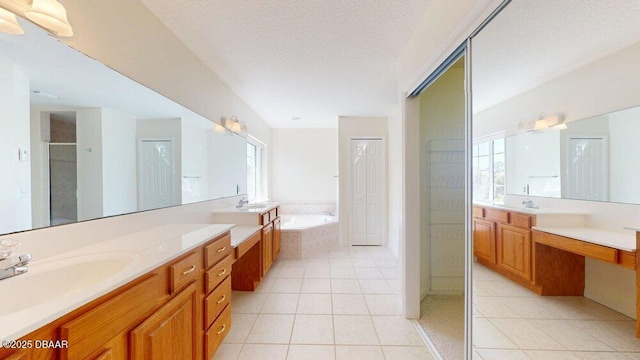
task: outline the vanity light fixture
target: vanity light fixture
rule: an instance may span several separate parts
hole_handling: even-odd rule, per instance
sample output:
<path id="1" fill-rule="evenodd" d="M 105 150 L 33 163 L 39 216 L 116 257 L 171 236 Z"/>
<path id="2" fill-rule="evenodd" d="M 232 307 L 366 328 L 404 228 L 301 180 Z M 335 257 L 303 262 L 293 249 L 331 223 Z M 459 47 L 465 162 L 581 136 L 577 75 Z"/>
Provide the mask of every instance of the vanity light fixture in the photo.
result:
<path id="1" fill-rule="evenodd" d="M 237 133 L 239 134 L 246 135 L 247 133 L 247 128 L 245 123 L 238 120 L 236 116 L 235 115 L 228 119 L 224 118 L 222 118 L 222 123 L 225 129 L 231 132 Z"/>
<path id="2" fill-rule="evenodd" d="M 67 18 L 67 12 L 63 5 L 57 0 L 0 0 L 0 31 L 6 32 L 12 34 L 23 34 L 24 32 L 16 20 L 16 15 L 25 18 L 48 31 L 54 35 L 64 37 L 68 37 L 73 35 L 73 30 Z"/>
<path id="3" fill-rule="evenodd" d="M 540 131 L 551 128 L 558 130 L 562 130 L 567 128 L 566 124 L 564 124 L 564 117 L 562 114 L 558 114 L 549 116 L 542 112 L 537 120 L 527 122 L 523 120 L 520 121 L 518 127 L 519 130 L 528 132 L 535 131 Z"/>
<path id="4" fill-rule="evenodd" d="M 72 27 L 68 21 L 66 10 L 62 4 L 56 0 L 33 0 L 31 7 L 25 12 L 25 16 L 32 21 L 59 36 L 68 37 L 73 35 Z"/>
<path id="5" fill-rule="evenodd" d="M 4 32 L 9 34 L 18 35 L 24 34 L 24 31 L 20 25 L 18 24 L 17 19 L 15 14 L 1 7 L 0 8 L 0 31 Z"/>

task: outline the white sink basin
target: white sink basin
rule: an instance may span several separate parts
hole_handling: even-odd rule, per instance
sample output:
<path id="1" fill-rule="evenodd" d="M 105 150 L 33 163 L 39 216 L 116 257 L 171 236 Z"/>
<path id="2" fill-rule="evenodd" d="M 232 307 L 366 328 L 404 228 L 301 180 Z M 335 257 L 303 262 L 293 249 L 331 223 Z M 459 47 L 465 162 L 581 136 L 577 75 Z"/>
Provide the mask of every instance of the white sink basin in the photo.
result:
<path id="1" fill-rule="evenodd" d="M 140 256 L 134 253 L 108 253 L 104 254 L 94 254 L 60 259 L 41 263 L 29 264 L 29 272 L 0 281 L 0 293 L 7 295 L 0 298 L 0 316 L 32 307 L 62 296 L 70 294 L 103 281 L 119 273 Z"/>

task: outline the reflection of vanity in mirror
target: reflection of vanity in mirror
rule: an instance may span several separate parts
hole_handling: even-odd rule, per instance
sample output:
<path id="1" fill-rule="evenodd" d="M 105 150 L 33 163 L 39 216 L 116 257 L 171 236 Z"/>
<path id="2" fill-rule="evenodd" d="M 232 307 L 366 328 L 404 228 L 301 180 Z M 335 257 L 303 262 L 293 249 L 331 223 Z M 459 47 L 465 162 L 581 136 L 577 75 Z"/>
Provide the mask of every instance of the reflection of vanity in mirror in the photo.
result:
<path id="1" fill-rule="evenodd" d="M 640 204 L 640 191 L 634 182 L 640 174 L 640 166 L 628 160 L 640 151 L 640 145 L 637 140 L 637 136 L 640 132 L 640 108 L 636 107 L 576 121 L 566 124 L 566 129 L 558 130 L 551 128 L 506 137 L 506 182 L 507 194 L 568 199 L 603 201 L 636 204 Z"/>
<path id="2" fill-rule="evenodd" d="M 111 216 L 238 195 L 246 193 L 246 141 L 244 137 L 218 125 L 129 79 L 69 47 L 35 26 L 31 26 L 22 37 L 11 37 L 5 34 L 0 42 L 0 66 L 7 79 L 2 85 L 3 125 L 0 188 L 2 192 L 0 207 L 0 234 Z"/>
<path id="3" fill-rule="evenodd" d="M 489 156 L 494 141 L 505 139 L 504 162 L 497 160 L 493 168 L 474 169 L 475 173 L 492 174 L 493 169 L 504 169 L 505 197 L 500 198 L 497 191 L 487 191 L 495 182 L 474 184 L 473 242 L 473 330 L 480 329 L 472 339 L 474 350 L 480 357 L 515 358 L 582 358 L 587 350 L 596 358 L 623 356 L 620 352 L 640 352 L 640 324 L 637 320 L 640 307 L 640 272 L 636 229 L 640 229 L 640 194 L 637 188 L 639 147 L 636 134 L 640 133 L 640 84 L 636 65 L 640 59 L 640 26 L 637 21 L 638 3 L 624 9 L 606 1 L 588 4 L 580 2 L 533 2 L 513 0 L 473 40 L 473 134 L 477 144 L 487 144 Z M 529 125 L 548 115 L 562 117 L 561 126 L 538 130 Z"/>

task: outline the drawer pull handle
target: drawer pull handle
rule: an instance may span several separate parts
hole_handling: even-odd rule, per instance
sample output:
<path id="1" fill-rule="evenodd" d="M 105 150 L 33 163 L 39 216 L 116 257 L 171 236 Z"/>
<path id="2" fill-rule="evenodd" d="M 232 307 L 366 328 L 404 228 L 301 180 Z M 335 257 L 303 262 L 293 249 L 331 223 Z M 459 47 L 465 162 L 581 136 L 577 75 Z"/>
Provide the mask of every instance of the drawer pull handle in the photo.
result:
<path id="1" fill-rule="evenodd" d="M 182 275 L 186 275 L 193 272 L 194 270 L 195 272 L 196 267 L 194 264 L 192 267 L 187 270 L 184 271 L 183 270 Z"/>
<path id="2" fill-rule="evenodd" d="M 226 329 L 226 325 L 222 325 L 221 329 L 217 332 L 217 335 L 219 335 L 223 333 Z"/>
<path id="3" fill-rule="evenodd" d="M 225 251 L 226 250 L 226 246 L 224 247 L 223 247 L 217 250 L 217 253 L 220 253 Z"/>
<path id="4" fill-rule="evenodd" d="M 224 269 L 216 275 L 219 277 L 225 275 L 227 271 L 226 268 Z"/>
<path id="5" fill-rule="evenodd" d="M 216 303 L 217 304 L 219 304 L 223 302 L 224 300 L 225 302 L 226 296 L 227 295 L 223 295 Z"/>

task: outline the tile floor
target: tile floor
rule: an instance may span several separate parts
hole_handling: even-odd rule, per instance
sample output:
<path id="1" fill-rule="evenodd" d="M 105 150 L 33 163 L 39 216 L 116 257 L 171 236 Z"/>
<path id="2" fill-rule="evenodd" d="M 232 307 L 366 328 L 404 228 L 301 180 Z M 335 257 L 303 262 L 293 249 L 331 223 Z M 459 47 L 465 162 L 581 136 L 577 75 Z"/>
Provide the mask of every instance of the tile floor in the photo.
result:
<path id="1" fill-rule="evenodd" d="M 391 251 L 383 247 L 340 247 L 304 260 L 277 260 L 256 292 L 234 292 L 232 303 L 232 329 L 214 357 L 215 360 L 230 359 L 277 359 L 368 360 L 385 359 L 389 360 L 434 359 L 416 330 L 412 322 L 403 317 L 400 302 L 397 296 L 400 292 L 398 260 Z"/>
<path id="2" fill-rule="evenodd" d="M 583 297 L 542 297 L 535 294 L 481 265 L 474 264 L 473 301 L 474 309 L 473 326 L 474 360 L 514 359 L 540 360 L 577 360 L 581 359 L 614 360 L 640 359 L 640 339 L 635 338 L 635 320 Z"/>

